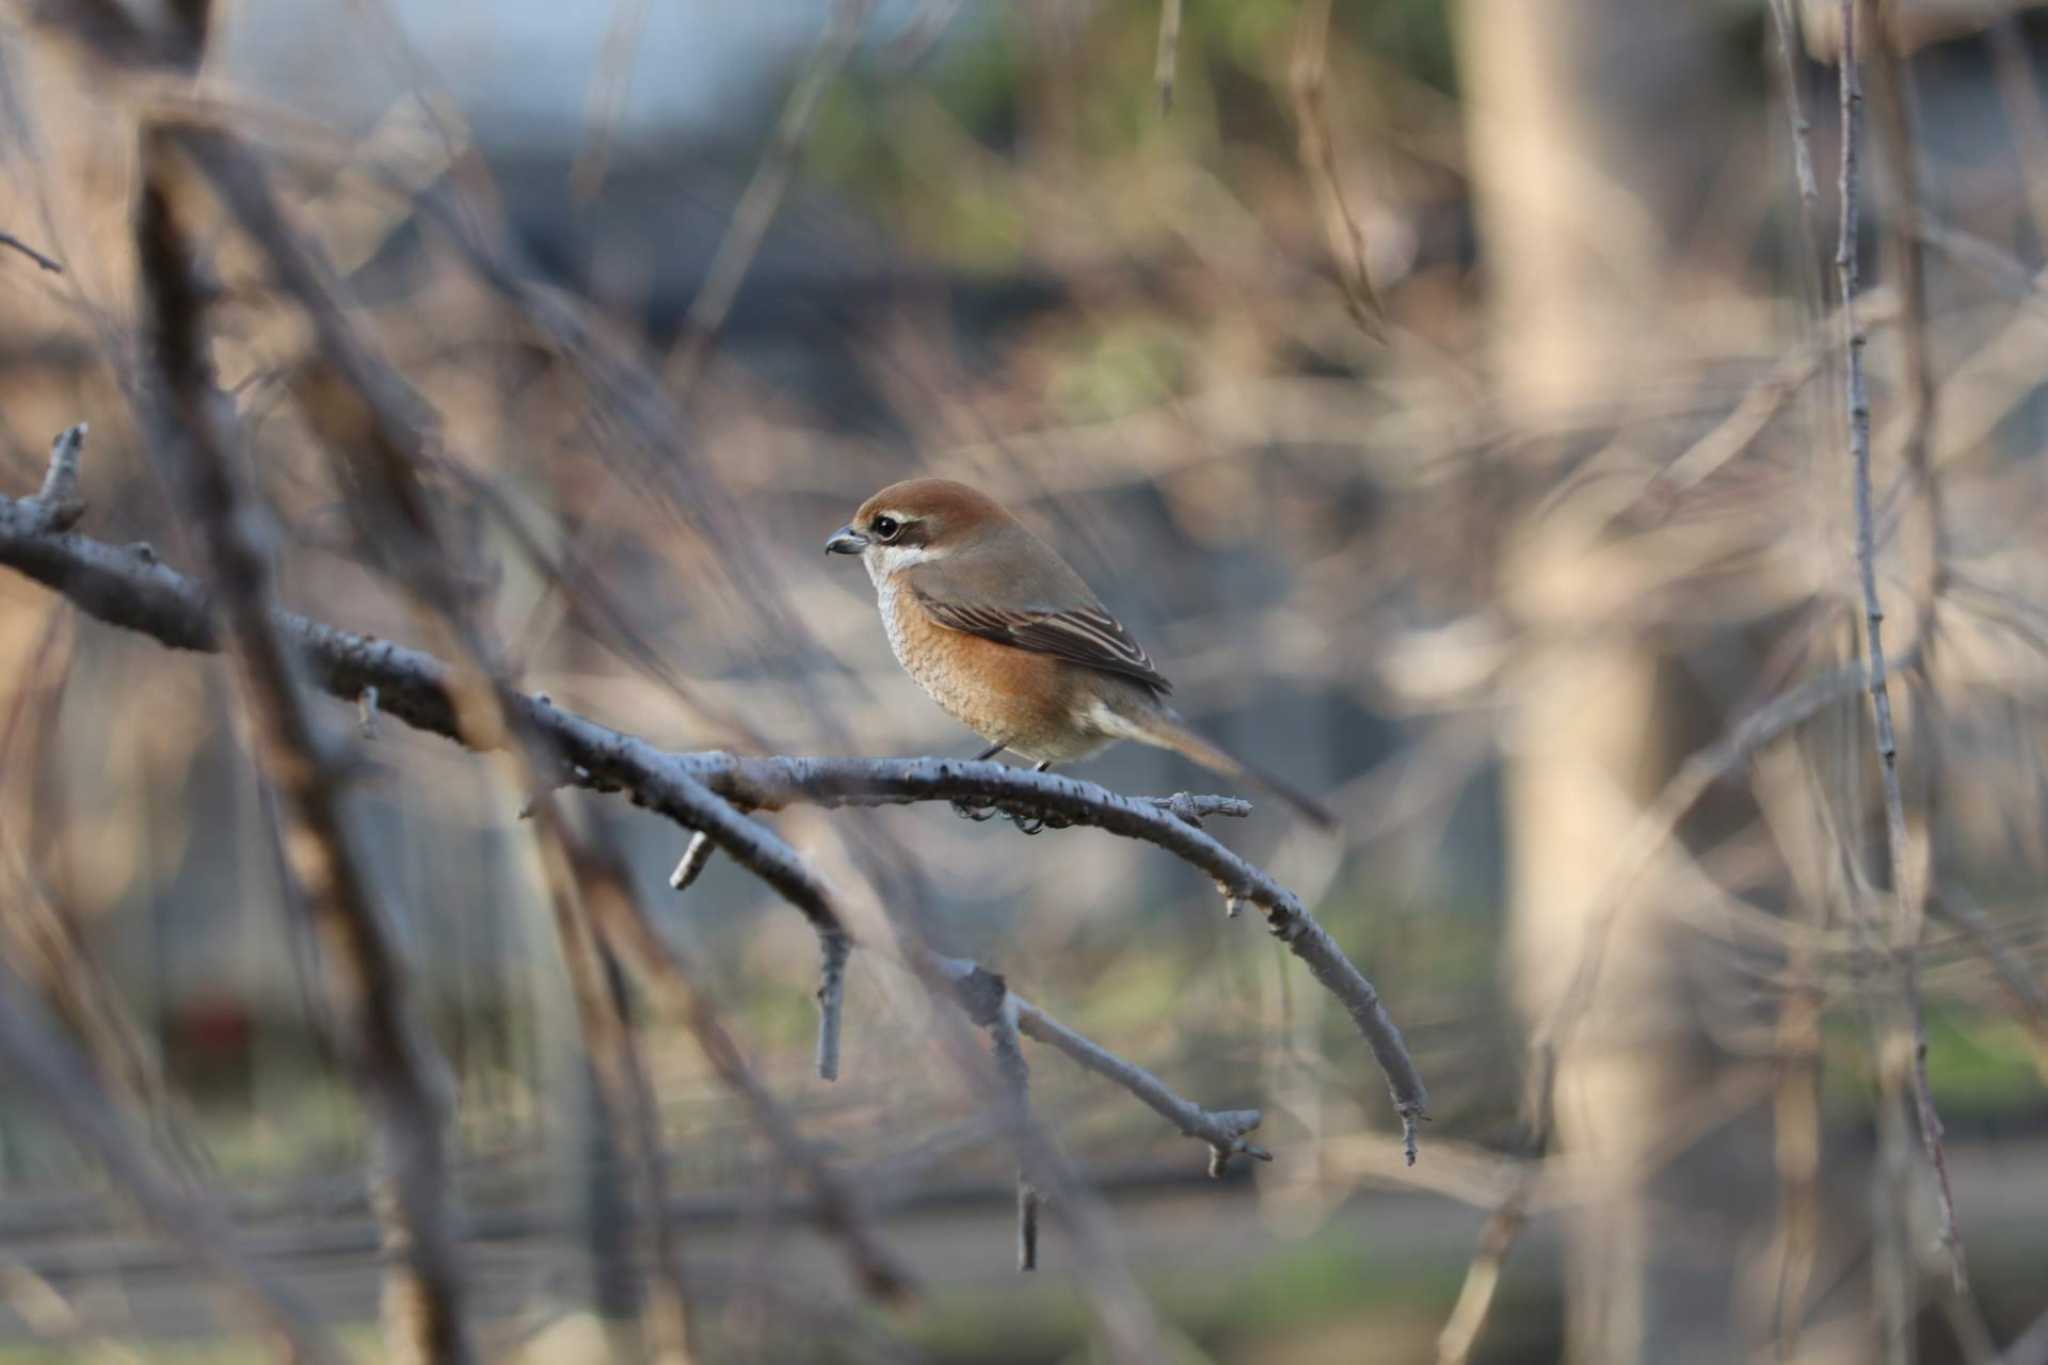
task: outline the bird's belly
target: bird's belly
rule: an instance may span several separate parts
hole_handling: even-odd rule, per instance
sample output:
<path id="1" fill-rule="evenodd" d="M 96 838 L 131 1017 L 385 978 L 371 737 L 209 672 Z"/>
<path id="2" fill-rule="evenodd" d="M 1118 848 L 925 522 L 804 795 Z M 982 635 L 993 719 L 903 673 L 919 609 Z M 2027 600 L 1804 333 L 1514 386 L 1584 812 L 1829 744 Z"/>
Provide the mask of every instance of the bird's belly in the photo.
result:
<path id="1" fill-rule="evenodd" d="M 1087 724 L 1077 705 L 1082 702 L 1054 659 L 935 624 L 907 594 L 889 583 L 880 586 L 879 605 L 892 651 L 903 669 L 950 715 L 991 742 L 999 742 L 1023 756 L 1040 761 L 1065 761 L 1093 754 L 1110 739 Z"/>

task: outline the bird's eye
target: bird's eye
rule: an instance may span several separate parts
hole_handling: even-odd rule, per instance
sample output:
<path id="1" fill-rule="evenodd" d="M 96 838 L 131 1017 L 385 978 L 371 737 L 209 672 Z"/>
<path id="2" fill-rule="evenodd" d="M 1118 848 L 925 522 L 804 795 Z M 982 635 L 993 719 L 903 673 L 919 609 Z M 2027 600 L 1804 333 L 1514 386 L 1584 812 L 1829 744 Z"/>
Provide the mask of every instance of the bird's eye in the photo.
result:
<path id="1" fill-rule="evenodd" d="M 901 533 L 902 525 L 896 518 L 881 514 L 873 519 L 871 526 L 876 538 L 884 542 L 892 541 Z"/>

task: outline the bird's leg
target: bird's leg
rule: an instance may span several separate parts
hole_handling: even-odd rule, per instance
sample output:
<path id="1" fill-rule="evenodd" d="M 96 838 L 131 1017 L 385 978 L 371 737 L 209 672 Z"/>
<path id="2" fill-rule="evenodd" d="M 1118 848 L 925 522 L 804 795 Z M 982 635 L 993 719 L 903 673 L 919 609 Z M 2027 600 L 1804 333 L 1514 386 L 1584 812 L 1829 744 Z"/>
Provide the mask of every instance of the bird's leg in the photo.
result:
<path id="1" fill-rule="evenodd" d="M 1036 764 L 1033 770 L 1037 772 L 1046 772 L 1050 770 L 1052 766 L 1052 760 L 1045 760 Z"/>
<path id="2" fill-rule="evenodd" d="M 986 761 L 995 757 L 1003 752 L 1007 745 L 1002 742 L 996 742 L 976 755 L 973 761 Z"/>

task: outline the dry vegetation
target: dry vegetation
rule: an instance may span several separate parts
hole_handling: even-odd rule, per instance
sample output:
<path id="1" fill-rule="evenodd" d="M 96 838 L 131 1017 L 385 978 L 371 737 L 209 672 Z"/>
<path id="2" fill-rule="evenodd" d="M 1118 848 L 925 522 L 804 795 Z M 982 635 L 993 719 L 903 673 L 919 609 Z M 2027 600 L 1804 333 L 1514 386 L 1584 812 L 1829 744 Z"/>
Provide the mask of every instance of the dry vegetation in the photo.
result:
<path id="1" fill-rule="evenodd" d="M 2048 133 L 2023 17 L 1853 2 L 1639 14 L 1624 0 L 1404 4 L 826 5 L 742 155 L 630 128 L 624 110 L 660 7 L 614 5 L 573 139 L 527 142 L 462 105 L 381 4 L 311 9 L 364 92 L 346 117 L 253 64 L 239 12 L 42 0 L 1 35 L 0 311 L 0 835 L 0 1326 L 58 1350 L 154 1354 L 221 1336 L 320 1360 L 363 1350 L 374 1318 L 391 1359 L 1053 1359 L 1089 1338 L 1116 1360 L 1279 1358 L 1284 1350 L 1496 1359 L 2048 1359 L 2040 1264 L 2048 581 L 2041 463 Z M 864 580 L 817 548 L 868 491 L 920 469 L 971 481 L 1024 510 L 1149 646 L 1196 722 L 1329 800 L 1344 826 L 1327 836 L 1153 754 L 1116 753 L 1067 776 L 989 765 L 890 661 Z"/>

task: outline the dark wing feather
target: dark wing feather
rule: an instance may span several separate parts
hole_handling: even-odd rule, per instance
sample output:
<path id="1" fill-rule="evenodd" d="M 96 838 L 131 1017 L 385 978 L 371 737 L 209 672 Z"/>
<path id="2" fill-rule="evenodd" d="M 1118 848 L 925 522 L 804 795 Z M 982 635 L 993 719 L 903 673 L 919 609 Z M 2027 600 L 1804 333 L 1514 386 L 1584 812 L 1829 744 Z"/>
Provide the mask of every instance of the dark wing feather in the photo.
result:
<path id="1" fill-rule="evenodd" d="M 1135 681 L 1161 695 L 1171 692 L 1171 684 L 1156 669 L 1145 652 L 1113 616 L 1098 607 L 1058 611 L 958 605 L 919 592 L 919 601 L 939 624 L 1003 644 L 1040 652 Z"/>

